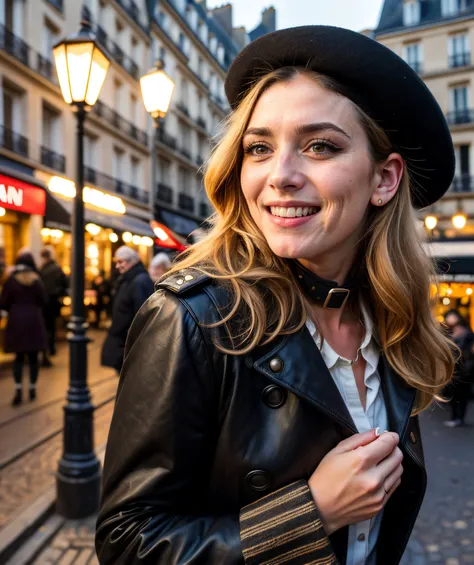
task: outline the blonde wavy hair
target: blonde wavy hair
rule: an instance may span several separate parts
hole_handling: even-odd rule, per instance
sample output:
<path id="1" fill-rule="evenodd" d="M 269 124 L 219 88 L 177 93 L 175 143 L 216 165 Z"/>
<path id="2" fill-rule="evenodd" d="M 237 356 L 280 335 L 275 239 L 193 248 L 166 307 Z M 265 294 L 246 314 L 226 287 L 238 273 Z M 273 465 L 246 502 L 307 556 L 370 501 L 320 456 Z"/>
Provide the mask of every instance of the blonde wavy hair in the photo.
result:
<path id="1" fill-rule="evenodd" d="M 306 69 L 286 67 L 271 72 L 256 82 L 225 122 L 207 165 L 204 182 L 208 197 L 216 211 L 211 219 L 213 226 L 207 237 L 186 250 L 168 272 L 167 276 L 185 268 L 196 268 L 229 288 L 233 300 L 220 323 L 231 329 L 231 346 L 217 345 L 224 353 L 243 356 L 257 346 L 271 342 L 279 336 L 297 332 L 304 326 L 308 316 L 312 316 L 310 305 L 295 280 L 288 260 L 275 255 L 253 220 L 241 189 L 240 172 L 243 157 L 242 138 L 256 104 L 263 92 L 275 83 L 289 81 L 302 73 L 311 77 L 319 85 L 340 95 L 345 95 L 343 86 L 331 78 Z M 365 233 L 361 243 L 361 254 L 365 256 L 360 293 L 374 316 L 377 340 L 389 363 L 405 382 L 418 391 L 414 413 L 422 411 L 437 397 L 452 377 L 454 365 L 452 344 L 442 332 L 432 314 L 433 300 L 430 296 L 430 283 L 435 280 L 434 266 L 424 251 L 416 223 L 416 216 L 411 200 L 412 179 L 407 164 L 396 197 L 382 208 L 371 207 L 368 214 Z M 394 149 L 383 129 L 353 102 L 359 120 L 367 135 L 374 165 L 385 160 Z"/>

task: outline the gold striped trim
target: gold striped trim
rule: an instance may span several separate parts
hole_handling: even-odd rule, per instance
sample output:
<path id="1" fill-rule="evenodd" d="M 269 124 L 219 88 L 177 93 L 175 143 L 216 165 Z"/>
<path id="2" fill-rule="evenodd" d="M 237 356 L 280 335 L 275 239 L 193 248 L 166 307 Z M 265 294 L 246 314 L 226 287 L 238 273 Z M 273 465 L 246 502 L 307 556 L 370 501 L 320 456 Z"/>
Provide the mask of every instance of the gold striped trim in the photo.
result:
<path id="1" fill-rule="evenodd" d="M 280 555 L 277 557 L 261 563 L 260 565 L 280 565 L 298 557 L 303 556 L 313 551 L 317 551 L 322 549 L 328 546 L 329 540 L 325 538 L 309 544 L 308 544 L 297 549 L 292 550 Z"/>
<path id="2" fill-rule="evenodd" d="M 248 510 L 241 512 L 241 521 L 247 520 L 276 507 L 296 498 L 307 491 L 309 487 L 303 486 L 293 490 L 287 494 L 281 495 L 276 499 L 272 501 L 268 502 L 264 504 L 260 504 L 262 499 L 256 502 L 257 506 L 256 508 Z"/>
<path id="3" fill-rule="evenodd" d="M 317 529 L 314 523 L 309 523 L 281 535 L 261 543 L 253 546 L 243 551 L 245 557 L 250 558 L 263 552 L 293 541 L 298 538 Z"/>
<path id="4" fill-rule="evenodd" d="M 243 540 L 273 528 L 298 517 L 308 513 L 313 507 L 313 503 L 309 502 L 301 506 L 277 515 L 255 526 L 250 527 L 246 529 L 242 529 L 241 538 Z M 323 527 L 319 519 L 314 521 L 314 524 Z"/>

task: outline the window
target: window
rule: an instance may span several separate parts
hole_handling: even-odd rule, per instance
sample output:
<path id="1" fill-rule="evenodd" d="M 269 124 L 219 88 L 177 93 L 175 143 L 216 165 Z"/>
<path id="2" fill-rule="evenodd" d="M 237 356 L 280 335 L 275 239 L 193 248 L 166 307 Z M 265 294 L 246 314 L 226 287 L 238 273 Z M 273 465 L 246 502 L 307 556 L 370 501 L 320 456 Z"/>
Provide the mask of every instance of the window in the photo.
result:
<path id="1" fill-rule="evenodd" d="M 131 159 L 131 184 L 136 187 L 141 187 L 142 184 L 141 179 L 141 163 L 139 159 L 132 156 Z"/>
<path id="2" fill-rule="evenodd" d="M 421 12 L 419 0 L 404 0 L 403 7 L 403 22 L 405 26 L 414 26 L 420 23 Z"/>
<path id="3" fill-rule="evenodd" d="M 158 22 L 161 28 L 166 29 L 167 21 L 167 16 L 164 12 L 160 11 L 158 13 Z"/>
<path id="4" fill-rule="evenodd" d="M 180 49 L 184 54 L 185 52 L 185 35 L 181 32 L 180 31 L 179 35 L 178 44 Z"/>
<path id="5" fill-rule="evenodd" d="M 3 126 L 16 133 L 22 133 L 23 129 L 23 108 L 24 102 L 23 93 L 12 86 L 3 84 Z"/>
<path id="6" fill-rule="evenodd" d="M 450 68 L 470 65 L 470 48 L 468 35 L 465 33 L 450 36 L 448 40 L 448 63 Z"/>
<path id="7" fill-rule="evenodd" d="M 198 60 L 198 64 L 197 68 L 198 72 L 198 75 L 201 80 L 204 80 L 204 64 L 203 60 L 199 55 Z"/>
<path id="8" fill-rule="evenodd" d="M 115 79 L 114 84 L 114 106 L 115 110 L 119 111 L 119 108 L 120 110 L 122 104 L 122 100 L 123 86 L 121 82 Z"/>
<path id="9" fill-rule="evenodd" d="M 131 42 L 131 56 L 132 60 L 137 61 L 139 57 L 138 56 L 138 42 L 136 38 L 134 37 L 132 37 Z"/>
<path id="10" fill-rule="evenodd" d="M 450 93 L 450 104 L 451 110 L 457 113 L 464 112 L 468 110 L 469 89 L 468 86 L 457 86 L 451 88 Z"/>
<path id="11" fill-rule="evenodd" d="M 450 16 L 455 15 L 460 11 L 466 9 L 466 0 L 441 0 L 441 8 L 442 16 L 446 17 Z"/>
<path id="12" fill-rule="evenodd" d="M 45 20 L 42 30 L 41 41 L 41 54 L 45 59 L 50 60 L 53 58 L 52 53 L 53 46 L 56 42 L 58 38 L 58 32 L 56 28 L 47 20 Z"/>
<path id="13" fill-rule="evenodd" d="M 112 163 L 113 177 L 119 180 L 122 180 L 123 170 L 123 165 L 124 151 L 119 148 L 115 147 L 114 146 L 112 158 Z"/>
<path id="14" fill-rule="evenodd" d="M 181 80 L 181 94 L 180 99 L 181 97 L 181 102 L 186 106 L 188 105 L 189 99 L 189 85 L 187 80 L 183 78 Z"/>
<path id="15" fill-rule="evenodd" d="M 161 46 L 159 49 L 159 59 L 162 60 L 166 65 L 166 52 L 165 48 Z"/>
<path id="16" fill-rule="evenodd" d="M 91 168 L 95 168 L 97 160 L 97 138 L 87 133 L 86 133 L 84 137 L 84 166 Z"/>
<path id="17" fill-rule="evenodd" d="M 404 46 L 404 58 L 407 63 L 418 73 L 423 73 L 423 48 L 420 42 L 408 44 Z"/>
<path id="18" fill-rule="evenodd" d="M 470 145 L 466 144 L 455 147 L 456 160 L 455 178 L 453 180 L 452 187 L 454 192 L 466 192 L 471 191 L 470 174 Z"/>
<path id="19" fill-rule="evenodd" d="M 159 178 L 160 182 L 170 187 L 171 181 L 171 162 L 167 159 L 160 157 L 159 162 Z"/>
<path id="20" fill-rule="evenodd" d="M 47 105 L 43 105 L 42 114 L 42 145 L 47 148 L 51 149 L 55 149 L 58 144 L 59 130 L 58 132 L 59 121 L 59 117 L 58 113 Z"/>
<path id="21" fill-rule="evenodd" d="M 178 174 L 179 192 L 184 194 L 191 195 L 191 187 L 189 171 L 183 167 L 179 167 Z"/>
<path id="22" fill-rule="evenodd" d="M 135 95 L 131 93 L 130 98 L 130 117 L 131 121 L 135 126 L 137 123 L 137 118 L 138 120 L 137 113 L 137 99 Z"/>

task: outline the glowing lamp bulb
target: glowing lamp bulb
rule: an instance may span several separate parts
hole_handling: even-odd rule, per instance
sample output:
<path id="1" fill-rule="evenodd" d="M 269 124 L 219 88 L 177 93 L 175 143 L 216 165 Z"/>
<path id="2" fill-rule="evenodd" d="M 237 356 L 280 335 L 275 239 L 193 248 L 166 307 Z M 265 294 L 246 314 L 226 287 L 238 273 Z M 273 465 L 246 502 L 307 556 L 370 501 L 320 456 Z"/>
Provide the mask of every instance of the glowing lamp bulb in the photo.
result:
<path id="1" fill-rule="evenodd" d="M 432 215 L 425 217 L 425 227 L 430 230 L 433 230 L 436 226 L 438 222 L 438 219 L 434 216 L 430 216 Z"/>
<path id="2" fill-rule="evenodd" d="M 457 229 L 463 229 L 465 226 L 467 222 L 467 218 L 465 214 L 460 213 L 456 214 L 452 217 L 452 222 L 453 226 Z"/>
<path id="3" fill-rule="evenodd" d="M 2 217 L 6 215 L 6 211 L 5 208 L 1 207 L 0 208 L 0 217 Z"/>
<path id="4" fill-rule="evenodd" d="M 129 232 L 125 232 L 122 234 L 122 238 L 125 243 L 129 243 L 131 242 L 133 237 L 131 233 Z"/>
<path id="5" fill-rule="evenodd" d="M 110 233 L 109 235 L 109 239 L 112 243 L 116 243 L 118 240 L 118 235 L 115 233 Z"/>
<path id="6" fill-rule="evenodd" d="M 137 235 L 134 235 L 132 238 L 132 243 L 135 245 L 140 245 L 141 241 L 141 237 Z"/>
<path id="7" fill-rule="evenodd" d="M 472 295 L 473 293 L 473 289 L 470 287 L 469 286 L 466 290 L 466 294 L 468 295 Z"/>

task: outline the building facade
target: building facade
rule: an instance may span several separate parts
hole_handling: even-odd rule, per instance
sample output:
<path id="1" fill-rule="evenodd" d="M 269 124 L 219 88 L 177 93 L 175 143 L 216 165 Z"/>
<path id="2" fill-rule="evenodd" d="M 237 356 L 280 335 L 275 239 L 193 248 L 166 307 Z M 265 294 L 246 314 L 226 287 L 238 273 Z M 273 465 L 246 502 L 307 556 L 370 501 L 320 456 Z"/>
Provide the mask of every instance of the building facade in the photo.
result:
<path id="1" fill-rule="evenodd" d="M 474 58 L 471 52 L 474 46 L 474 0 L 385 0 L 377 28 L 374 32 L 375 39 L 391 49 L 409 63 L 433 93 L 445 115 L 451 131 L 456 153 L 456 167 L 455 178 L 449 191 L 440 202 L 420 212 L 420 219 L 423 223 L 428 239 L 427 247 L 436 259 L 440 269 L 439 302 L 437 312 L 440 319 L 449 308 L 458 308 L 474 323 L 474 304 L 471 298 L 474 286 Z"/>
<path id="2" fill-rule="evenodd" d="M 211 211 L 202 187 L 202 167 L 209 153 L 210 141 L 228 111 L 223 88 L 225 74 L 232 60 L 250 38 L 245 31 L 232 29 L 232 6 L 228 4 L 214 10 L 208 10 L 204 0 L 26 0 L 0 0 L 0 262 L 11 265 L 19 248 L 29 246 L 37 256 L 43 243 L 52 245 L 66 273 L 70 269 L 71 218 L 76 162 L 75 115 L 62 99 L 53 62 L 52 47 L 59 39 L 78 31 L 81 21 L 86 20 L 109 55 L 111 62 L 99 99 L 88 115 L 85 128 L 86 278 L 88 282 L 101 270 L 110 275 L 114 249 L 124 243 L 136 247 L 145 263 L 150 256 L 156 237 L 149 224 L 153 218 L 184 238 L 198 228 Z M 165 62 L 165 70 L 175 82 L 176 87 L 171 106 L 155 145 L 153 123 L 143 106 L 139 80 L 158 58 Z M 156 152 L 157 202 L 150 202 L 152 152 Z M 42 201 L 36 208 L 28 201 L 19 204 L 18 193 Z M 275 23 L 265 10 L 263 17 L 270 26 Z"/>

